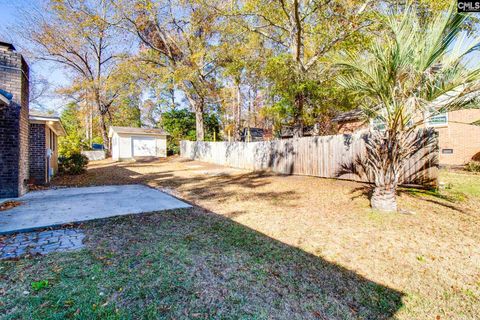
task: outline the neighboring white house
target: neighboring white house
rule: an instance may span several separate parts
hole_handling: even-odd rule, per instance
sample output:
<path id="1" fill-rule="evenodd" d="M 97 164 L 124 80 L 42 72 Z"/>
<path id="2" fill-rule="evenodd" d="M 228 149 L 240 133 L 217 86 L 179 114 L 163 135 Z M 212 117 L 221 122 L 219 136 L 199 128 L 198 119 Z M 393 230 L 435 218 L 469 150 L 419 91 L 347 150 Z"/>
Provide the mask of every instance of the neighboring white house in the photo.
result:
<path id="1" fill-rule="evenodd" d="M 111 126 L 109 132 L 109 137 L 112 150 L 112 158 L 114 161 L 127 160 L 144 157 L 167 157 L 167 133 L 162 129 L 152 129 L 128 127 L 121 127 Z"/>

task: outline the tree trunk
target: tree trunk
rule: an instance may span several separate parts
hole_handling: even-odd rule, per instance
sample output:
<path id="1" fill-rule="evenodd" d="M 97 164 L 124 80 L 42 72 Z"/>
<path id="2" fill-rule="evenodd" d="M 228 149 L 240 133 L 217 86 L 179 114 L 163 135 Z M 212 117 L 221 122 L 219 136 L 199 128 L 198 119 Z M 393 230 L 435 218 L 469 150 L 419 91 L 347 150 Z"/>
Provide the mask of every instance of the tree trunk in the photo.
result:
<path id="1" fill-rule="evenodd" d="M 188 86 L 184 84 L 183 87 L 185 90 L 185 94 L 190 104 L 191 108 L 195 111 L 196 123 L 196 140 L 199 141 L 204 141 L 204 121 L 203 117 L 204 109 L 204 101 L 200 99 L 197 96 L 197 98 L 188 91 Z"/>
<path id="2" fill-rule="evenodd" d="M 235 86 L 236 90 L 236 97 L 235 110 L 236 108 L 235 117 L 235 125 L 234 140 L 236 141 L 240 141 L 241 139 L 241 98 L 240 85 L 238 84 Z"/>
<path id="3" fill-rule="evenodd" d="M 392 186 L 375 186 L 371 199 L 371 205 L 372 209 L 377 210 L 384 212 L 397 212 L 396 191 L 396 187 Z"/>
<path id="4" fill-rule="evenodd" d="M 97 110 L 99 112 L 100 120 L 100 127 L 103 143 L 108 156 L 110 153 L 110 145 L 108 135 L 107 127 L 105 119 L 105 117 L 108 111 L 108 108 L 105 108 L 102 104 L 100 97 L 100 93 L 98 89 L 97 88 L 93 88 L 93 90 L 92 95 L 93 95 Z"/>
<path id="5" fill-rule="evenodd" d="M 294 122 L 293 131 L 293 137 L 297 138 L 298 137 L 303 137 L 304 126 L 303 119 L 303 112 L 304 98 L 302 94 L 298 94 L 295 98 Z"/>
<path id="6" fill-rule="evenodd" d="M 110 154 L 110 147 L 106 124 L 105 119 L 105 115 L 101 113 L 100 116 L 100 125 L 102 137 L 104 143 L 105 149 L 106 149 L 108 154 Z"/>
<path id="7" fill-rule="evenodd" d="M 199 105 L 197 105 L 195 109 L 196 123 L 196 140 L 199 141 L 204 141 L 204 127 L 203 110 L 203 106 Z"/>

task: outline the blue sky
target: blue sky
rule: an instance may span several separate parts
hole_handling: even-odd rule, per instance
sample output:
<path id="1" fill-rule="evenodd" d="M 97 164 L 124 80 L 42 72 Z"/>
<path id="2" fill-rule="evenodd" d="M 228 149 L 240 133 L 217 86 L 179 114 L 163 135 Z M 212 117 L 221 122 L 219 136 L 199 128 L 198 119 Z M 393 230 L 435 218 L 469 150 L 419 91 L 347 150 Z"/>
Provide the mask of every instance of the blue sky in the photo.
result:
<path id="1" fill-rule="evenodd" d="M 34 62 L 30 59 L 26 58 L 32 73 L 35 73 L 42 77 L 46 78 L 51 84 L 49 92 L 45 97 L 40 100 L 40 105 L 31 105 L 30 108 L 49 110 L 52 110 L 58 113 L 67 102 L 59 96 L 54 94 L 54 90 L 69 83 L 68 77 L 64 69 L 60 66 L 54 63 L 38 62 Z M 15 39 L 8 29 L 14 27 L 16 19 L 18 19 L 18 10 L 19 8 L 27 10 L 37 5 L 41 5 L 42 1 L 40 0 L 0 0 L 0 40 L 11 43 L 18 48 L 22 46 L 18 39 Z"/>

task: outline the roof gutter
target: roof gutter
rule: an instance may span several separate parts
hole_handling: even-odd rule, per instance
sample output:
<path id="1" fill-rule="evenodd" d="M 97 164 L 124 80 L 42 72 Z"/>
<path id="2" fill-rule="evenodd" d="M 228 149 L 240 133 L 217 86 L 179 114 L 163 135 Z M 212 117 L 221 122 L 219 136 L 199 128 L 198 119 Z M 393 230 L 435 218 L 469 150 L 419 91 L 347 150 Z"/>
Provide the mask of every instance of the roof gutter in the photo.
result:
<path id="1" fill-rule="evenodd" d="M 67 134 L 61 122 L 60 118 L 54 117 L 29 116 L 29 121 L 33 123 L 39 123 L 47 125 L 47 126 L 59 136 L 63 136 Z"/>
<path id="2" fill-rule="evenodd" d="M 5 105 L 9 105 L 10 104 L 10 100 L 2 94 L 0 94 L 0 101 L 4 103 Z"/>

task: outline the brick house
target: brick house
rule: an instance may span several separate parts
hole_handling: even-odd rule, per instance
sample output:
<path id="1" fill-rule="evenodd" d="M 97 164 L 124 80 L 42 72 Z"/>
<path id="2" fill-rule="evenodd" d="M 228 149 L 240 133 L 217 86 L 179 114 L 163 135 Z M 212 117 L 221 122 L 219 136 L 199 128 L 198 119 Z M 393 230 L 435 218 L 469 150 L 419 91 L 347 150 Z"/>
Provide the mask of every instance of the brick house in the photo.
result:
<path id="1" fill-rule="evenodd" d="M 30 111 L 29 120 L 29 171 L 30 175 L 29 179 L 30 183 L 38 185 L 47 184 L 58 171 L 58 137 L 65 135 L 65 131 L 58 117 L 46 114 L 39 113 L 34 111 Z"/>
<path id="2" fill-rule="evenodd" d="M 480 109 L 464 109 L 437 114 L 426 119 L 425 125 L 436 129 L 439 134 L 439 163 L 442 165 L 459 166 L 463 165 L 472 160 L 476 160 L 480 161 Z M 366 129 L 370 126 L 377 126 L 382 124 L 371 121 L 364 121 L 363 114 L 360 110 L 353 110 L 341 114 L 333 119 L 337 123 L 338 133 L 351 133 L 357 131 Z"/>
<path id="3" fill-rule="evenodd" d="M 52 145 L 47 144 L 47 135 L 51 126 L 57 136 L 64 133 L 63 129 L 54 129 L 59 126 L 55 124 L 59 119 L 38 119 L 33 114 L 29 116 L 29 67 L 23 58 L 11 44 L 0 42 L 0 198 L 21 196 L 27 192 L 30 179 L 30 162 L 36 169 L 32 176 L 36 183 L 46 183 L 51 176 L 48 172 L 47 158 L 50 162 L 50 167 L 56 167 L 56 158 L 52 158 L 48 150 Z M 35 131 L 31 134 L 30 127 L 42 126 L 42 122 L 45 129 L 45 141 L 44 143 L 41 134 Z M 40 163 L 45 158 L 44 176 L 40 175 L 40 166 L 36 167 L 35 163 Z M 44 153 L 41 152 L 41 146 L 45 146 Z M 55 149 L 57 141 L 54 139 Z M 45 179 L 37 179 L 45 176 Z"/>

